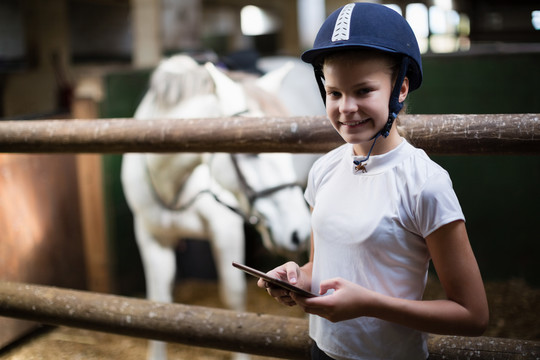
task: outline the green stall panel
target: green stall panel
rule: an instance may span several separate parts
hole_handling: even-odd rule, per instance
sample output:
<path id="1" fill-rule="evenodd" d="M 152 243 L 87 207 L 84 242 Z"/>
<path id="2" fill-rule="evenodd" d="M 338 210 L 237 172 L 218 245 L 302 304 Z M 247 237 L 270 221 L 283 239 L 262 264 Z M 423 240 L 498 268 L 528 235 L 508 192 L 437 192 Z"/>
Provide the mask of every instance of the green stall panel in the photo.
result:
<path id="1" fill-rule="evenodd" d="M 540 269 L 535 264 L 535 256 L 540 253 L 540 236 L 536 224 L 540 216 L 540 156 L 433 156 L 434 160 L 449 171 L 466 217 L 469 235 L 484 277 L 488 279 L 507 279 L 511 277 L 521 277 L 536 285 L 540 285 Z M 540 73 L 538 69 L 540 54 L 488 54 L 482 55 L 457 55 L 424 57 L 424 83 L 420 89 L 412 93 L 408 105 L 408 112 L 416 114 L 479 114 L 502 113 L 540 113 Z"/>
<path id="2" fill-rule="evenodd" d="M 103 155 L 104 192 L 106 208 L 107 236 L 112 254 L 112 275 L 117 293 L 127 295 L 139 294 L 145 292 L 144 281 L 144 274 L 135 238 L 133 227 L 133 217 L 124 196 L 120 179 L 120 174 L 122 155 L 118 154 Z M 138 105 L 142 99 L 148 86 L 151 70 L 135 70 L 133 71 L 124 71 L 108 74 L 104 79 L 106 95 L 100 109 L 102 118 L 119 118 L 132 117 Z"/>

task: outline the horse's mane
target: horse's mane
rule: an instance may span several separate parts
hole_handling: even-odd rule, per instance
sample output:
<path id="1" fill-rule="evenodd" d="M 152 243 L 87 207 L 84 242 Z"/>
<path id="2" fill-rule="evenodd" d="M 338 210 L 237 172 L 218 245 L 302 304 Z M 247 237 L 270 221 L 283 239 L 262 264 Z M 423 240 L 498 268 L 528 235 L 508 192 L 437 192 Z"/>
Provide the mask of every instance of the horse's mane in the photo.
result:
<path id="1" fill-rule="evenodd" d="M 252 101 L 260 109 L 259 111 L 266 116 L 284 116 L 288 115 L 288 112 L 283 104 L 276 95 L 269 92 L 256 85 L 255 81 L 247 81 L 242 83 L 248 95 L 248 101 Z"/>

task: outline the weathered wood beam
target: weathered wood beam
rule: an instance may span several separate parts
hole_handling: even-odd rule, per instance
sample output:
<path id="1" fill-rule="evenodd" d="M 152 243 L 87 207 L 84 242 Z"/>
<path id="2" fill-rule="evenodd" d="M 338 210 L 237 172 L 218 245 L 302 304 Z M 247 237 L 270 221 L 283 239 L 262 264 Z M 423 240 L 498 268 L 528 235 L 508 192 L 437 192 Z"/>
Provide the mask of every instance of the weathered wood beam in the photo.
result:
<path id="1" fill-rule="evenodd" d="M 291 359 L 308 359 L 308 333 L 307 324 L 304 319 L 273 316 L 253 313 L 239 313 L 224 309 L 153 302 L 140 299 L 51 287 L 0 281 L 0 315 L 39 322 L 44 324 L 61 325 L 129 336 L 179 343 L 188 345 Z"/>
<path id="2" fill-rule="evenodd" d="M 50 324 L 81 328 L 116 334 L 180 343 L 195 346 L 290 359 L 309 359 L 310 340 L 308 334 L 308 323 L 305 319 L 250 313 L 244 313 L 221 309 L 177 304 L 160 303 L 139 299 L 52 287 L 0 281 L 0 315 Z M 535 359 L 540 353 L 540 342 L 522 340 L 481 337 L 474 338 L 454 336 L 441 336 L 431 335 L 428 344 L 431 359 L 478 359 L 503 360 Z"/>
<path id="3" fill-rule="evenodd" d="M 413 115 L 403 116 L 401 120 L 402 125 L 410 142 L 432 154 L 450 155 L 489 154 L 540 154 L 540 114 L 491 114 L 485 115 L 469 114 L 467 115 Z"/>
<path id="4" fill-rule="evenodd" d="M 0 121 L 0 152 L 59 153 L 190 152 L 278 152 L 323 153 L 344 143 L 325 117 L 292 117 L 278 118 L 268 117 L 258 118 L 232 117 L 234 118 L 137 120 L 131 119 L 59 120 L 29 121 Z M 465 154 L 540 154 L 540 114 L 494 114 L 486 115 L 401 115 L 402 125 L 410 142 L 434 155 Z"/>

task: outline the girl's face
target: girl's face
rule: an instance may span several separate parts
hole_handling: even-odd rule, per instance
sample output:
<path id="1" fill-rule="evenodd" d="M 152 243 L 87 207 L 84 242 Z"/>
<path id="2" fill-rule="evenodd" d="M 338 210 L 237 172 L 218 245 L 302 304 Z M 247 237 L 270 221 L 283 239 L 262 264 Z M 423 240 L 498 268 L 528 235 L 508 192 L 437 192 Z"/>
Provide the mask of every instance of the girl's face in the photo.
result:
<path id="1" fill-rule="evenodd" d="M 359 155 L 366 155 L 372 143 L 371 139 L 380 131 L 387 122 L 389 110 L 389 101 L 393 85 L 392 66 L 389 59 L 381 56 L 356 56 L 353 60 L 350 56 L 338 57 L 325 62 L 323 69 L 325 78 L 326 100 L 326 108 L 327 114 L 332 124 L 345 141 L 354 145 L 355 153 Z M 372 154 L 379 154 L 389 151 L 399 144 L 401 140 L 394 125 L 389 135 L 385 140 L 381 137 L 377 142 Z M 400 95 L 400 102 L 405 99 L 408 89 L 408 80 L 404 80 L 404 84 L 406 88 L 401 90 L 404 95 Z"/>

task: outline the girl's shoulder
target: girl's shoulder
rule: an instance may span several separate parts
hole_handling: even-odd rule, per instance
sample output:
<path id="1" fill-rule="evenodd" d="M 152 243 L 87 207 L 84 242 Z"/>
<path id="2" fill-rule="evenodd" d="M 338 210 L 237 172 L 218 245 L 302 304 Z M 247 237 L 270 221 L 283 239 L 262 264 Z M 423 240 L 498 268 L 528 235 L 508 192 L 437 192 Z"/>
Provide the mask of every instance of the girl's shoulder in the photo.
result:
<path id="1" fill-rule="evenodd" d="M 445 169 L 432 159 L 429 156 L 423 149 L 417 148 L 409 144 L 409 147 L 412 148 L 411 155 L 409 159 L 411 163 L 406 165 L 410 167 L 409 170 L 413 170 L 419 175 L 421 174 L 427 177 L 430 177 L 434 175 L 444 175 L 448 176 L 448 172 Z"/>
<path id="2" fill-rule="evenodd" d="M 323 155 L 315 161 L 312 167 L 312 171 L 321 172 L 326 172 L 331 169 L 337 167 L 347 154 L 352 152 L 350 144 L 344 144 L 336 148 Z"/>

